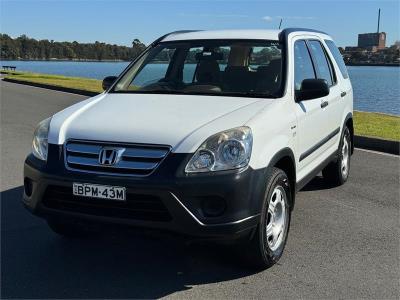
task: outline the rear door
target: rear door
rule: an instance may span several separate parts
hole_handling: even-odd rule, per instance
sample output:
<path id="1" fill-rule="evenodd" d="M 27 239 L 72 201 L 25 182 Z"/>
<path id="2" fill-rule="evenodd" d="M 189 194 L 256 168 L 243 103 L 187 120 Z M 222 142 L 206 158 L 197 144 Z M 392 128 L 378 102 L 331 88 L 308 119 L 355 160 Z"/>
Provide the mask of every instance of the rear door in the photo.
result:
<path id="1" fill-rule="evenodd" d="M 353 111 L 353 101 L 352 103 L 353 96 L 352 87 L 346 66 L 343 59 L 342 55 L 338 48 L 332 40 L 325 39 L 324 41 L 328 51 L 328 57 L 330 57 L 333 64 L 336 63 L 336 67 L 333 68 L 335 71 L 338 83 L 337 84 L 340 89 L 340 94 L 341 98 L 338 105 L 339 115 L 340 120 L 343 120 L 344 116 L 347 115 L 348 111 Z"/>

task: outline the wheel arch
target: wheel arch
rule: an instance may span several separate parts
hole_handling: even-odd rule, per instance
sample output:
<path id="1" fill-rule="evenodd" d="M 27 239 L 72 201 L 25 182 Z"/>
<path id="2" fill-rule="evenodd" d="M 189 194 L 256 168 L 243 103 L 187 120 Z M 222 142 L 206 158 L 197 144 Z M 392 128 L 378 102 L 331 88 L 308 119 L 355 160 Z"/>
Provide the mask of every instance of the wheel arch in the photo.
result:
<path id="1" fill-rule="evenodd" d="M 343 128 L 345 128 L 345 126 L 349 128 L 351 139 L 351 154 L 353 154 L 354 150 L 354 126 L 353 119 L 353 115 L 350 111 L 350 113 L 348 113 L 344 121 Z"/>
<path id="2" fill-rule="evenodd" d="M 280 150 L 273 156 L 268 165 L 268 169 L 275 167 L 280 169 L 284 171 L 288 177 L 290 182 L 291 198 L 290 208 L 293 209 L 295 203 L 296 187 L 296 170 L 295 157 L 293 151 L 287 147 Z"/>

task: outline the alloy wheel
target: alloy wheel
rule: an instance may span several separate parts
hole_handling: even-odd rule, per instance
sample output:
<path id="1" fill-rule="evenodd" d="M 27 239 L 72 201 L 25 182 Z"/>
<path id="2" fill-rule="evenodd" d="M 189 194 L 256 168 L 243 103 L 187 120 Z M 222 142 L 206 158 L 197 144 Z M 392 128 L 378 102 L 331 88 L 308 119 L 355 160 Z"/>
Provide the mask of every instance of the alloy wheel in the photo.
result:
<path id="1" fill-rule="evenodd" d="M 286 204 L 286 194 L 284 188 L 281 186 L 276 186 L 272 194 L 270 199 L 267 213 L 266 230 L 266 238 L 269 248 L 273 251 L 277 250 L 281 245 L 284 240 L 284 236 L 285 234 L 288 221 L 288 208 Z"/>
<path id="2" fill-rule="evenodd" d="M 342 151 L 341 170 L 343 178 L 346 178 L 348 174 L 349 169 L 349 165 L 350 161 L 349 162 L 350 153 L 349 148 L 349 143 L 346 135 L 344 135 L 343 138 L 343 145 L 341 151 Z"/>

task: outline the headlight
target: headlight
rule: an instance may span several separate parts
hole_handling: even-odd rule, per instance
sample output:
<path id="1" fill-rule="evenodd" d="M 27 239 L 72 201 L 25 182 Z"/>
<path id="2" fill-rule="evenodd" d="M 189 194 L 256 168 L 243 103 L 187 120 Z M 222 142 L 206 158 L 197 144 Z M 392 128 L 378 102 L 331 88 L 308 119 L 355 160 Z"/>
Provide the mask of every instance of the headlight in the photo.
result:
<path id="1" fill-rule="evenodd" d="M 32 151 L 33 155 L 39 159 L 46 161 L 47 160 L 48 148 L 48 135 L 51 118 L 47 118 L 39 123 L 36 128 L 34 132 L 34 135 L 32 143 Z"/>
<path id="2" fill-rule="evenodd" d="M 199 148 L 188 163 L 185 169 L 186 173 L 202 172 L 217 171 L 242 168 L 248 165 L 250 159 L 252 147 L 252 135 L 250 127 L 239 127 L 216 134 L 207 139 Z"/>

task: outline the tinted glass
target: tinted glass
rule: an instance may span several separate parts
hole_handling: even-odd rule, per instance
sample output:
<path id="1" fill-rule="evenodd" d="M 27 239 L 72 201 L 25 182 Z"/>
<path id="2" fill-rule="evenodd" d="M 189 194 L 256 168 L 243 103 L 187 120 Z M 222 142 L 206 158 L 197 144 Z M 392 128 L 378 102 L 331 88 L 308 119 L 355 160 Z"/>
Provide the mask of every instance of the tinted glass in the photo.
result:
<path id="1" fill-rule="evenodd" d="M 158 81 L 165 77 L 169 64 L 172 58 L 174 53 L 174 49 L 163 49 L 152 59 L 151 63 L 144 65 L 136 77 L 131 82 L 128 88 L 133 90 L 138 89 L 141 87 Z"/>
<path id="2" fill-rule="evenodd" d="M 325 40 L 325 42 L 327 45 L 337 64 L 344 78 L 348 78 L 348 72 L 342 56 L 338 48 L 333 41 L 329 40 Z"/>
<path id="3" fill-rule="evenodd" d="M 275 47 L 253 47 L 252 50 L 249 55 L 249 67 L 255 70 L 260 66 L 264 67 L 269 65 L 271 61 L 278 60 L 282 59 L 281 58 L 281 51 L 279 48 Z"/>
<path id="4" fill-rule="evenodd" d="M 253 41 L 217 40 L 193 40 L 161 43 L 151 49 L 131 67 L 119 81 L 112 92 L 147 93 L 190 94 L 197 94 L 276 98 L 281 96 L 283 91 L 281 45 L 278 41 Z"/>
<path id="5" fill-rule="evenodd" d="M 295 90 L 298 91 L 301 89 L 301 84 L 304 79 L 314 79 L 315 75 L 312 62 L 308 50 L 304 41 L 300 40 L 295 42 L 294 49 L 294 58 L 295 68 L 294 72 L 295 80 Z"/>
<path id="6" fill-rule="evenodd" d="M 197 80 L 195 73 L 197 65 L 196 55 L 201 55 L 204 51 L 208 51 L 203 47 L 195 47 L 189 49 L 184 62 L 183 69 L 183 82 L 188 84 L 191 83 L 195 83 Z M 215 51 L 222 54 L 217 60 L 219 71 L 223 71 L 225 69 L 230 52 L 230 47 L 217 47 L 219 48 L 214 48 L 214 52 Z"/>
<path id="7" fill-rule="evenodd" d="M 315 60 L 317 75 L 318 79 L 324 79 L 328 82 L 328 86 L 332 86 L 334 82 L 332 79 L 331 71 L 330 66 L 324 51 L 320 42 L 318 41 L 309 41 L 310 50 Z"/>

